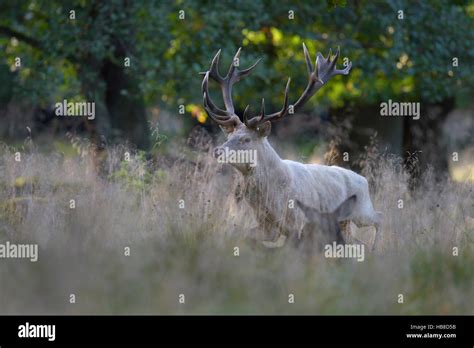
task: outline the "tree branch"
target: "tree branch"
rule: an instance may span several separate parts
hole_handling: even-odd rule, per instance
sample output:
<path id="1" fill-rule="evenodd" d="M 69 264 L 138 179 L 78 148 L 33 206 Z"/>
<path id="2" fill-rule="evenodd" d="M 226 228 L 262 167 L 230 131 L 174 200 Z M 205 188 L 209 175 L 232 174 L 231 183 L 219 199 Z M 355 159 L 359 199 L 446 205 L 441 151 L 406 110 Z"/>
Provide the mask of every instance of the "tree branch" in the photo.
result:
<path id="1" fill-rule="evenodd" d="M 8 27 L 0 25 L 0 35 L 1 35 L 9 37 L 14 37 L 20 41 L 24 42 L 35 48 L 40 49 L 42 48 L 41 43 L 37 40 L 27 35 L 20 32 L 14 30 Z"/>

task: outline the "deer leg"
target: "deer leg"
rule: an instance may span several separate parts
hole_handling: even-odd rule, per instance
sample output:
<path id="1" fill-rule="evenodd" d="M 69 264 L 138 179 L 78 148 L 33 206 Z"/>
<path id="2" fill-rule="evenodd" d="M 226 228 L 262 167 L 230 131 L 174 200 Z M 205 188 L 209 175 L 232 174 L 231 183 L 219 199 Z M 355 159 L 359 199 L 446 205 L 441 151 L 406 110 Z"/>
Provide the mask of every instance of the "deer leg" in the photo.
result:
<path id="1" fill-rule="evenodd" d="M 359 217 L 354 221 L 358 228 L 369 228 L 376 232 L 372 232 L 374 237 L 373 239 L 373 243 L 369 249 L 373 252 L 379 244 L 380 240 L 380 228 L 382 221 L 383 217 L 383 213 L 377 211 L 373 211 L 369 214 L 364 215 L 361 217 Z"/>
<path id="2" fill-rule="evenodd" d="M 355 234 L 354 228 L 357 228 L 357 225 L 348 220 L 339 223 L 341 231 L 340 230 L 342 238 L 346 244 L 363 244 L 366 248 L 372 252 L 375 250 L 375 246 L 378 242 L 379 230 L 377 226 L 376 229 L 375 239 L 371 247 L 370 244 L 358 238 Z"/>
<path id="3" fill-rule="evenodd" d="M 373 252 L 375 252 L 376 248 L 380 243 L 380 223 L 376 223 L 375 226 L 375 235 L 373 244 L 371 250 Z"/>
<path id="4" fill-rule="evenodd" d="M 372 247 L 372 251 L 375 251 L 375 249 L 380 243 L 381 226 L 383 218 L 383 213 L 378 211 L 375 212 L 376 218 L 375 227 L 376 231 L 375 234 L 374 243 Z"/>

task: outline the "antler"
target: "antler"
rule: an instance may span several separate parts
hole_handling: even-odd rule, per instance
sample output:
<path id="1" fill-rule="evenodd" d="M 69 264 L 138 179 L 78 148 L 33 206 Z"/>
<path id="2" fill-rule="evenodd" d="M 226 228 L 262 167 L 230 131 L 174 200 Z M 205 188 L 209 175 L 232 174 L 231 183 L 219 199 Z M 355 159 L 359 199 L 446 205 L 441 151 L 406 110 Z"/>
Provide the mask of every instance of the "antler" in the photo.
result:
<path id="1" fill-rule="evenodd" d="M 265 115 L 264 97 L 262 101 L 261 111 L 259 115 L 248 120 L 247 112 L 248 113 L 249 106 L 246 107 L 243 117 L 245 125 L 249 128 L 254 128 L 258 126 L 262 122 L 268 120 L 276 120 L 281 118 L 285 116 L 288 112 L 288 105 L 289 107 L 288 98 L 289 88 L 291 80 L 289 77 L 286 85 L 284 99 L 284 103 L 283 107 L 279 112 L 273 113 L 269 115 Z"/>
<path id="2" fill-rule="evenodd" d="M 294 109 L 295 111 L 305 104 L 320 88 L 334 76 L 339 75 L 347 75 L 352 67 L 352 61 L 342 70 L 336 69 L 336 63 L 340 54 L 340 50 L 339 47 L 333 59 L 331 60 L 332 51 L 330 48 L 327 58 L 326 58 L 318 51 L 315 63 L 315 67 L 313 67 L 308 51 L 304 43 L 303 44 L 303 49 L 307 66 L 309 77 L 308 85 L 302 95 L 294 105 Z"/>
<path id="3" fill-rule="evenodd" d="M 239 48 L 234 57 L 226 77 L 222 77 L 219 72 L 218 67 L 221 50 L 219 50 L 213 59 L 209 70 L 203 73 L 205 75 L 202 84 L 203 102 L 206 111 L 211 118 L 220 125 L 225 126 L 235 125 L 241 121 L 235 113 L 234 106 L 232 100 L 232 86 L 250 73 L 260 61 L 260 59 L 249 68 L 242 70 L 237 69 L 235 62 L 240 57 L 241 48 Z M 210 77 L 220 85 L 225 106 L 225 110 L 222 109 L 215 105 L 215 104 L 210 97 L 208 88 L 209 78 Z"/>
<path id="4" fill-rule="evenodd" d="M 308 83 L 303 93 L 292 107 L 294 112 L 300 109 L 319 89 L 335 75 L 347 75 L 352 67 L 351 61 L 343 70 L 336 69 L 336 63 L 341 51 L 338 49 L 333 59 L 331 60 L 332 53 L 331 49 L 326 59 L 320 52 L 318 52 L 314 67 L 307 49 L 303 42 L 303 49 L 308 72 Z M 285 90 L 285 99 L 283 108 L 279 112 L 268 115 L 265 115 L 264 105 L 264 101 L 262 98 L 262 108 L 260 114 L 248 120 L 247 116 L 248 106 L 245 110 L 244 115 L 244 122 L 247 127 L 251 128 L 255 128 L 262 123 L 268 121 L 274 121 L 280 119 L 288 114 L 289 109 L 288 100 L 288 95 L 290 80 L 289 78 Z"/>
<path id="5" fill-rule="evenodd" d="M 235 63 L 240 56 L 241 48 L 239 48 L 233 59 L 232 63 L 226 76 L 222 77 L 218 70 L 219 59 L 221 51 L 220 49 L 213 59 L 209 70 L 203 73 L 205 75 L 202 83 L 203 101 L 205 109 L 210 117 L 221 126 L 230 126 L 242 123 L 236 114 L 232 100 L 232 86 L 250 73 L 260 61 L 260 59 L 250 67 L 244 70 L 240 70 L 236 68 Z M 308 72 L 308 83 L 303 93 L 292 107 L 294 112 L 298 110 L 326 83 L 334 76 L 339 75 L 347 75 L 350 71 L 352 65 L 351 61 L 343 70 L 336 69 L 336 63 L 340 54 L 339 48 L 331 60 L 332 52 L 330 49 L 327 59 L 318 51 L 314 67 L 305 44 L 303 42 L 303 50 Z M 267 115 L 265 113 L 264 99 L 262 99 L 262 104 L 260 114 L 249 119 L 248 116 L 249 106 L 247 106 L 244 112 L 243 118 L 245 125 L 249 128 L 256 128 L 262 123 L 268 121 L 275 121 L 284 117 L 289 113 L 289 109 L 288 96 L 291 79 L 289 78 L 285 88 L 284 101 L 284 105 L 280 111 Z M 225 106 L 225 110 L 221 109 L 214 103 L 210 97 L 208 88 L 209 76 L 220 85 L 222 92 Z"/>

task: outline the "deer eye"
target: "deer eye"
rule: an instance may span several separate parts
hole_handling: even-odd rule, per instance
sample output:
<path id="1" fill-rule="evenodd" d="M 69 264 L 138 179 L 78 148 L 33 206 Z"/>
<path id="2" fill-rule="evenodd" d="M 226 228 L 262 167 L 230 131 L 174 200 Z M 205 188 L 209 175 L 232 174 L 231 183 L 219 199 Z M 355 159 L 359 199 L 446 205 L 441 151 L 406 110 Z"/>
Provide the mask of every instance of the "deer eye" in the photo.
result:
<path id="1" fill-rule="evenodd" d="M 252 140 L 251 139 L 247 137 L 248 138 L 244 138 L 243 141 L 243 142 L 248 143 Z"/>

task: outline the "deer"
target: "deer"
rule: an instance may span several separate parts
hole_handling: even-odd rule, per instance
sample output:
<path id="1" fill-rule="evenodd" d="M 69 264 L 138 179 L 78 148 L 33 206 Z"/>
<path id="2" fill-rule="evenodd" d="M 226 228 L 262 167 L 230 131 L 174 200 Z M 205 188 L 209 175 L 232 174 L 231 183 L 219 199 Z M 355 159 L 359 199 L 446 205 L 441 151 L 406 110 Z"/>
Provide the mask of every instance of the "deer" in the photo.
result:
<path id="1" fill-rule="evenodd" d="M 238 49 L 226 75 L 222 76 L 218 69 L 221 50 L 213 57 L 209 70 L 203 72 L 202 91 L 204 109 L 210 118 L 218 124 L 227 137 L 225 142 L 214 149 L 214 157 L 226 160 L 230 153 L 243 153 L 253 151 L 258 161 L 256 166 L 244 161 L 228 161 L 240 173 L 244 183 L 243 197 L 255 213 L 259 231 L 263 231 L 265 247 L 283 247 L 287 239 L 302 240 L 308 232 L 308 220 L 301 206 L 311 207 L 321 214 L 334 214 L 346 201 L 355 196 L 350 213 L 345 214 L 346 223 L 340 223 L 348 227 L 348 222 L 353 221 L 358 227 L 375 226 L 377 242 L 383 214 L 374 210 L 369 191 L 368 180 L 351 170 L 336 166 L 330 166 L 319 164 L 306 164 L 286 159 L 281 159 L 268 140 L 273 122 L 278 121 L 300 110 L 307 101 L 333 77 L 337 75 L 348 75 L 353 63 L 349 61 L 345 68 L 340 70 L 335 67 L 340 53 L 340 49 L 333 55 L 331 49 L 326 58 L 318 51 L 314 65 L 304 42 L 303 51 L 308 74 L 308 83 L 302 94 L 293 105 L 289 103 L 289 92 L 291 77 L 287 81 L 284 93 L 284 101 L 281 110 L 268 114 L 265 110 L 265 101 L 263 97 L 259 114 L 250 116 L 249 105 L 244 110 L 241 121 L 234 108 L 232 97 L 233 85 L 249 75 L 262 59 L 259 59 L 247 69 L 238 69 L 237 64 L 242 48 Z M 209 82 L 210 78 L 219 85 L 222 93 L 224 109 L 215 104 L 209 93 Z M 316 226 L 322 221 L 311 221 Z M 337 233 L 333 227 L 332 234 Z M 351 231 L 343 231 L 347 235 Z"/>
<path id="2" fill-rule="evenodd" d="M 296 246 L 300 246 L 304 243 L 305 250 L 312 252 L 314 248 L 321 250 L 327 245 L 334 242 L 337 244 L 358 244 L 369 245 L 357 237 L 353 235 L 348 219 L 352 212 L 357 201 L 357 196 L 353 195 L 346 200 L 332 213 L 322 213 L 313 207 L 307 206 L 298 200 L 296 202 L 298 206 L 303 212 L 306 218 L 305 230 L 308 236 L 304 241 L 298 240 L 294 241 Z"/>

